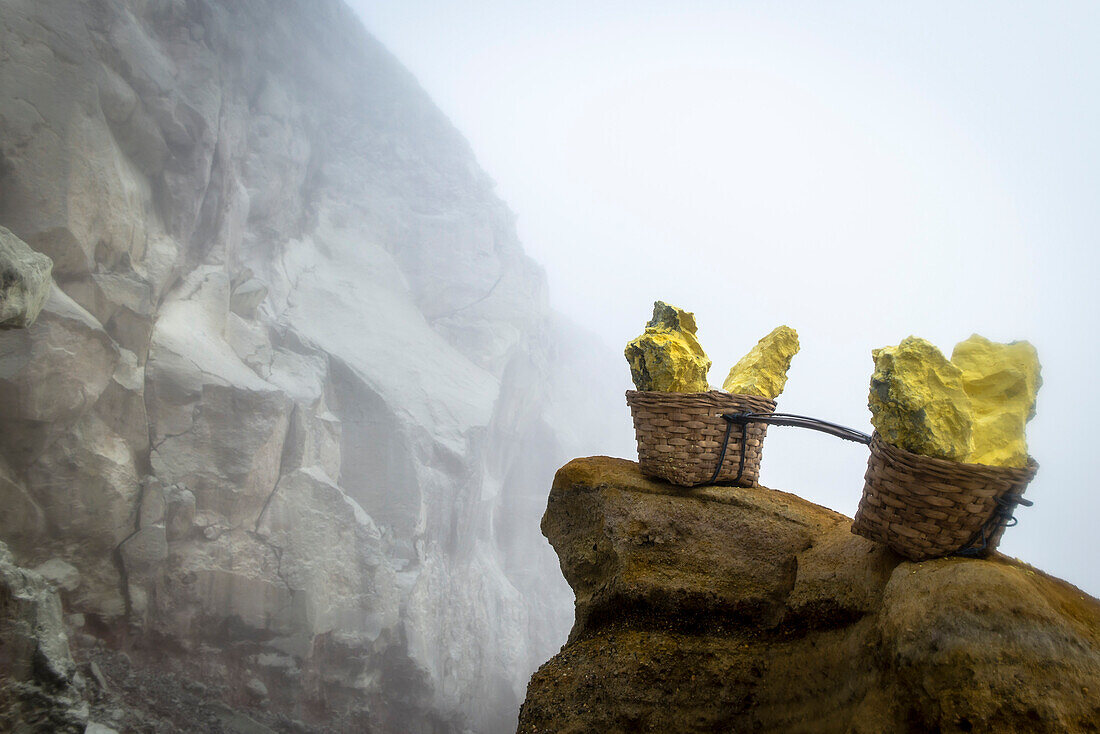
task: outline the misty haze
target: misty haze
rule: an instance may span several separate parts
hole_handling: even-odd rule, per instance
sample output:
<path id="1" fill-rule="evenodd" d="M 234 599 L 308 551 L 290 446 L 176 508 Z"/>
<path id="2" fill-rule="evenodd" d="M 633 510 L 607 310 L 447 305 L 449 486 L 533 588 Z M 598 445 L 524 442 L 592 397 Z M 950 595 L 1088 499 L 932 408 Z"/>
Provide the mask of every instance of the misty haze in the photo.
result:
<path id="1" fill-rule="evenodd" d="M 1100 506 L 1090 467 L 1100 401 L 1095 372 L 1100 178 L 1100 6 L 1090 2 L 887 5 L 867 2 L 529 3 L 500 0 L 0 0 L 0 731 L 491 734 L 506 732 L 1081 732 L 1100 729 L 1100 590 L 1094 527 Z M 983 419 L 1019 460 L 976 472 L 1017 484 L 952 486 L 955 466 L 993 466 L 973 448 Z M 815 432 L 760 417 L 775 410 L 843 425 Z M 970 336 L 1035 345 L 1042 378 L 1024 346 L 1005 351 Z M 961 540 L 936 551 L 929 540 L 953 522 Z M 930 487 L 965 493 L 949 510 Z M 917 410 L 888 415 L 900 402 L 926 400 Z M 876 501 L 879 480 L 902 498 Z"/>

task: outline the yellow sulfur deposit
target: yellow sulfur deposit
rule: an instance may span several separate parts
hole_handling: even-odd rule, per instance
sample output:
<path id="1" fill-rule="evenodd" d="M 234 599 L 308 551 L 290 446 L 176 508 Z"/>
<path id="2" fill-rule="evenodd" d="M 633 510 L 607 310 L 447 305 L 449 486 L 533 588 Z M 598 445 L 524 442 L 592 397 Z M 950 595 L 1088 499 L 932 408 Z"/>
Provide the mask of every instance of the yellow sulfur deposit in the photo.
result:
<path id="1" fill-rule="evenodd" d="M 794 356 L 799 350 L 798 332 L 785 325 L 776 328 L 756 344 L 751 351 L 735 364 L 723 384 L 723 389 L 731 393 L 761 396 L 770 399 L 775 399 L 783 390 L 787 381 L 787 374 Z"/>
<path id="2" fill-rule="evenodd" d="M 644 333 L 627 344 L 625 353 L 636 389 L 644 391 L 686 392 L 704 392 L 708 390 L 707 376 L 711 363 L 695 336 L 697 329 L 693 314 L 657 300 L 654 305 L 653 317 L 647 325 Z"/>
<path id="3" fill-rule="evenodd" d="M 1007 467 L 1024 467 L 1028 460 L 1025 427 L 1028 420 L 1034 416 L 1037 391 L 1041 383 L 1040 366 L 1036 350 L 1029 342 L 1021 341 L 1005 344 L 995 343 L 976 334 L 955 346 L 951 360 L 961 371 L 962 385 L 970 400 L 972 413 L 972 443 L 968 462 Z"/>
<path id="4" fill-rule="evenodd" d="M 932 343 L 910 336 L 897 346 L 874 350 L 875 367 L 869 398 L 873 424 L 884 441 L 916 453 L 970 463 L 1011 467 L 1024 467 L 1028 460 L 1025 427 L 1035 410 L 1036 395 L 1041 382 L 1037 352 L 1029 342 L 996 343 L 975 334 L 955 347 L 949 362 Z"/>
<path id="5" fill-rule="evenodd" d="M 957 461 L 967 461 L 971 451 L 972 425 L 970 399 L 963 386 L 962 371 L 948 360 L 935 346 L 926 340 L 910 336 L 897 345 L 873 350 L 875 370 L 871 380 L 869 404 L 875 429 L 886 442 L 915 453 Z"/>

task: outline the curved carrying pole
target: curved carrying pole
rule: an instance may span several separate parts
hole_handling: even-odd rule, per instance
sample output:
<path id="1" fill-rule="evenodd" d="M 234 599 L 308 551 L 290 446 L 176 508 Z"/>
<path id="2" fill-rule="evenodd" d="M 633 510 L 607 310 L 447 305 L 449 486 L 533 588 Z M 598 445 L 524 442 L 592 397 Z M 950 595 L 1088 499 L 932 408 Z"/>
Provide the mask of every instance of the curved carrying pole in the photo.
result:
<path id="1" fill-rule="evenodd" d="M 714 484 L 717 480 L 722 468 L 733 426 L 737 424 L 741 426 L 741 447 L 738 471 L 732 483 L 737 484 L 743 476 L 745 457 L 745 447 L 748 424 L 756 422 L 776 425 L 806 428 L 819 431 L 837 437 L 866 445 L 870 445 L 871 437 L 867 434 L 827 421 L 793 414 L 740 412 L 723 414 L 722 418 L 727 421 L 727 427 L 715 470 L 710 480 L 692 486 L 700 486 Z"/>
<path id="2" fill-rule="evenodd" d="M 866 445 L 870 444 L 871 439 L 870 435 L 835 423 L 800 415 L 780 413 L 758 413 L 744 412 L 740 413 L 723 414 L 723 418 L 729 422 L 744 425 L 751 422 L 773 425 L 797 427 L 819 431 L 846 440 L 852 441 Z"/>
<path id="3" fill-rule="evenodd" d="M 747 424 L 756 422 L 775 425 L 805 428 L 818 431 L 843 439 L 867 445 L 871 443 L 871 435 L 827 421 L 793 414 L 740 412 L 723 414 L 722 418 L 727 421 L 727 428 L 715 472 L 710 481 L 700 484 L 715 484 L 721 471 L 733 425 L 741 425 L 741 447 L 738 472 L 734 480 L 735 484 L 740 481 L 743 474 L 747 433 Z M 1034 502 L 1017 495 L 998 497 L 996 510 L 990 518 L 963 547 L 950 555 L 973 557 L 982 555 L 993 536 L 1002 527 L 1013 527 L 1017 522 L 1014 512 L 1018 506 L 1030 507 Z"/>

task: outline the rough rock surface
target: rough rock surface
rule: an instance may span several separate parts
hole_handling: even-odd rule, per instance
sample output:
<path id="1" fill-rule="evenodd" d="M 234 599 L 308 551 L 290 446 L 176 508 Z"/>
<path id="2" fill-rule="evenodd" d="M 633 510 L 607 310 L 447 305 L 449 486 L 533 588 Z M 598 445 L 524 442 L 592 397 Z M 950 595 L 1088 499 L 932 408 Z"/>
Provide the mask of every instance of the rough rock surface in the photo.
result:
<path id="1" fill-rule="evenodd" d="M 711 363 L 696 337 L 697 327 L 693 314 L 657 300 L 654 304 L 653 318 L 647 324 L 644 333 L 627 344 L 625 354 L 636 390 L 688 393 L 708 391 L 707 376 Z"/>
<path id="2" fill-rule="evenodd" d="M 972 447 L 968 462 L 982 464 L 1013 467 L 1024 467 L 1029 459 L 1025 432 L 1026 424 L 1035 414 L 1036 395 L 1041 384 L 1040 365 L 1036 349 L 1025 340 L 1000 345 L 974 333 L 969 339 L 956 344 L 950 361 L 960 369 L 963 387 L 970 400 L 972 415 Z"/>
<path id="3" fill-rule="evenodd" d="M 781 394 L 787 382 L 787 374 L 793 358 L 799 350 L 799 344 L 797 332 L 789 326 L 779 326 L 763 338 L 743 357 L 733 366 L 723 384 L 723 390 L 731 393 L 761 396 L 773 400 Z"/>
<path id="4" fill-rule="evenodd" d="M 957 461 L 967 461 L 972 449 L 972 419 L 969 398 L 963 386 L 961 370 L 944 356 L 936 346 L 921 338 L 909 336 L 898 345 L 873 350 L 875 369 L 871 379 L 868 405 L 872 414 L 871 421 L 879 435 L 890 444 L 918 454 Z"/>
<path id="5" fill-rule="evenodd" d="M 33 250 L 6 228 L 0 226 L 0 329 L 25 328 L 33 324 L 50 294 L 52 262 L 48 257 Z"/>
<path id="6" fill-rule="evenodd" d="M 83 683 L 70 652 L 60 599 L 48 581 L 38 573 L 16 566 L 8 548 L 0 542 L 0 730 L 11 732 L 54 732 L 79 734 L 85 730 L 89 709 L 80 694 Z"/>
<path id="7" fill-rule="evenodd" d="M 55 262 L 47 300 L 33 326 L 0 332 L 0 533 L 22 567 L 70 565 L 59 594 L 73 640 L 133 684 L 165 672 L 203 685 L 206 698 L 315 725 L 400 732 L 503 731 L 511 729 L 529 672 L 561 643 L 569 624 L 568 589 L 556 577 L 553 553 L 527 530 L 539 519 L 546 480 L 576 445 L 604 429 L 579 414 L 626 412 L 582 336 L 547 310 L 543 272 L 521 251 L 511 216 L 463 140 L 410 76 L 338 0 L 98 0 L 83 2 L 0 1 L 0 225 Z M 165 681 L 163 698 L 170 711 L 192 711 L 195 697 Z M 132 720 L 108 717 L 102 723 L 128 731 Z M 130 663 L 113 665 L 110 653 L 121 649 Z"/>
<path id="8" fill-rule="evenodd" d="M 713 487 L 685 490 L 644 478 L 633 462 L 599 457 L 571 461 L 557 473 L 541 527 L 559 555 L 562 572 L 576 592 L 576 621 L 567 645 L 532 677 L 520 716 L 519 732 L 674 732 L 751 731 L 786 732 L 1097 732 L 1100 723 L 1100 601 L 1016 560 L 998 556 L 989 560 L 947 559 L 913 564 L 850 532 L 850 519 L 786 493 L 760 488 Z"/>

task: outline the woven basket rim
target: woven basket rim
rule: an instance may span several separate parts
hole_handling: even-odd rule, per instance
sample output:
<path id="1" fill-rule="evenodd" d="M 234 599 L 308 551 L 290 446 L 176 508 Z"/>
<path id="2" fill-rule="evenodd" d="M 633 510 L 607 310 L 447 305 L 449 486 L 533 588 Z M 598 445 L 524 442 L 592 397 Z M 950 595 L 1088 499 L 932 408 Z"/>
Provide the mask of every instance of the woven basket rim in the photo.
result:
<path id="1" fill-rule="evenodd" d="M 1033 457 L 1029 456 L 1027 465 L 1023 467 L 1009 467 L 963 462 L 918 454 L 889 443 L 876 432 L 872 432 L 871 450 L 884 454 L 895 461 L 900 461 L 946 472 L 983 474 L 1004 481 L 1030 481 L 1037 472 L 1038 464 Z"/>
<path id="2" fill-rule="evenodd" d="M 776 406 L 776 401 L 758 395 L 731 393 L 719 390 L 711 390 L 703 392 L 681 393 L 675 392 L 627 390 L 625 394 L 628 402 L 638 398 L 658 400 L 669 403 L 689 403 L 712 402 L 718 400 L 725 402 L 732 399 L 745 400 L 770 405 L 772 412 Z"/>

